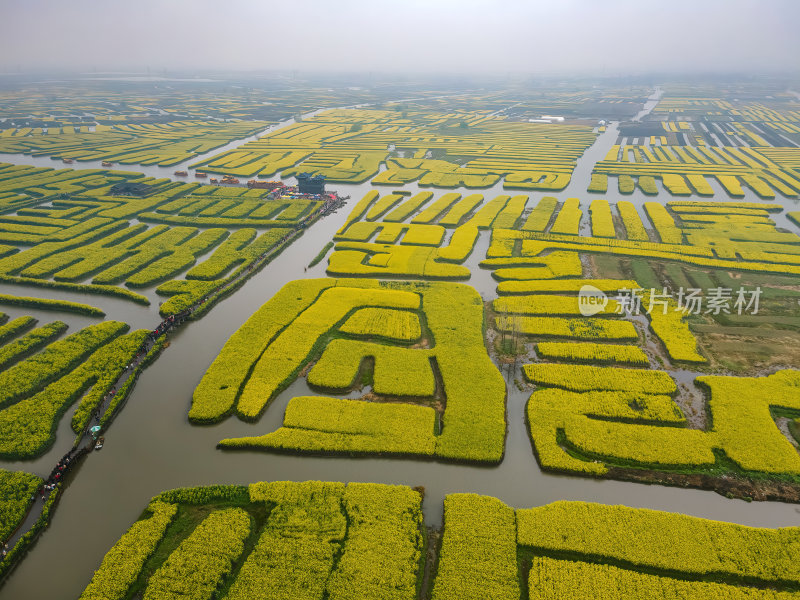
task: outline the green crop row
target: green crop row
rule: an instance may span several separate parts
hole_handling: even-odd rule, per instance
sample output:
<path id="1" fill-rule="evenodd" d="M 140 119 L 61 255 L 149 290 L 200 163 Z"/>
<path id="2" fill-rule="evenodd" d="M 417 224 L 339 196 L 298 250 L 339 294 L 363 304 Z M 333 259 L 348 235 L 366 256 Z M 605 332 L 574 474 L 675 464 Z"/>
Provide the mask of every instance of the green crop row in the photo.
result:
<path id="1" fill-rule="evenodd" d="M 592 201 L 589 208 L 591 218 L 592 236 L 599 237 L 616 238 L 616 233 L 610 207 L 607 200 L 598 199 Z"/>
<path id="2" fill-rule="evenodd" d="M 443 217 L 439 219 L 438 224 L 444 226 L 458 226 L 466 215 L 470 214 L 473 210 L 483 202 L 483 194 L 471 194 L 463 198 L 453 205 Z"/>
<path id="3" fill-rule="evenodd" d="M 104 393 L 112 387 L 132 356 L 132 352 L 123 353 L 112 339 L 122 333 L 128 326 L 122 323 L 110 321 L 84 329 L 60 342 L 53 343 L 44 351 L 11 368 L 2 374 L 32 371 L 46 360 L 45 354 L 52 355 L 56 346 L 66 346 L 66 351 L 78 356 L 89 350 L 80 363 L 38 392 L 29 394 L 0 411 L 0 456 L 12 458 L 31 458 L 39 455 L 52 445 L 58 421 L 70 406 L 88 389 L 93 388 L 83 401 L 92 406 L 97 403 Z M 45 367 L 35 374 L 43 378 L 51 374 Z M 140 335 L 136 341 L 140 344 L 143 339 Z M 69 345 L 78 346 L 74 351 Z M 15 379 L 12 384 L 20 383 Z"/>
<path id="4" fill-rule="evenodd" d="M 29 329 L 36 323 L 36 319 L 30 316 L 24 316 L 15 319 L 7 323 L 0 325 L 0 344 L 5 344 L 5 343 Z M 7 317 L 3 314 L 0 318 L 0 323 L 3 323 Z"/>
<path id="5" fill-rule="evenodd" d="M 496 499 L 472 494 L 451 494 L 446 497 L 444 503 L 444 532 L 433 590 L 432 600 L 518 600 L 520 596 L 517 567 L 516 520 L 514 510 Z"/>
<path id="6" fill-rule="evenodd" d="M 25 297 L 0 294 L 0 305 L 11 305 L 37 309 L 70 312 L 92 316 L 96 316 L 100 317 L 105 316 L 105 312 L 95 307 L 84 304 L 61 300 L 48 299 L 29 297 Z"/>
<path id="7" fill-rule="evenodd" d="M 529 364 L 524 366 L 524 372 L 528 380 L 540 386 L 556 387 L 572 391 L 621 391 L 651 394 L 661 394 L 670 395 L 676 392 L 677 388 L 675 383 L 665 371 L 634 370 L 611 367 L 598 367 L 586 365 Z"/>
<path id="8" fill-rule="evenodd" d="M 650 240 L 649 236 L 635 206 L 631 202 L 623 201 L 619 201 L 616 205 L 623 222 L 626 232 L 627 240 L 635 240 L 649 242 Z"/>
<path id="9" fill-rule="evenodd" d="M 800 574 L 794 566 L 800 558 L 800 540 L 797 528 L 765 529 L 703 519 L 686 515 L 650 510 L 590 503 L 560 501 L 545 506 L 517 511 L 517 539 L 519 544 L 543 552 L 590 557 L 594 560 L 614 562 L 632 569 L 658 570 L 666 574 L 679 573 L 743 581 L 800 584 Z M 587 523 L 591 523 L 591 532 L 587 532 Z"/>
<path id="10" fill-rule="evenodd" d="M 616 320 L 593 318 L 535 317 L 523 316 L 502 316 L 496 318 L 495 323 L 497 328 L 503 331 L 515 332 L 538 337 L 564 337 L 588 340 L 638 340 L 639 336 L 632 322 Z"/>
<path id="11" fill-rule="evenodd" d="M 226 245 L 228 241 L 236 237 L 236 232 L 207 259 L 189 271 L 186 275 L 187 279 L 167 281 L 156 288 L 156 294 L 171 297 L 161 305 L 159 311 L 162 316 L 176 314 L 198 303 L 203 298 L 209 298 L 203 309 L 194 313 L 195 317 L 202 316 L 222 296 L 233 292 L 247 280 L 242 276 L 235 285 L 226 287 L 221 294 L 215 292 L 237 277 L 265 254 L 282 249 L 282 245 L 292 242 L 287 229 L 270 229 L 240 250 L 235 249 L 234 244 Z M 234 242 L 238 244 L 247 236 L 243 236 Z M 232 272 L 229 271 L 238 265 L 240 266 Z M 263 266 L 267 263 L 263 261 L 258 264 Z"/>
<path id="12" fill-rule="evenodd" d="M 171 297 L 160 306 L 160 315 L 165 316 L 179 313 L 195 305 L 204 297 L 208 300 L 202 310 L 195 311 L 194 316 L 198 318 L 211 308 L 215 302 L 225 295 L 233 292 L 246 281 L 246 277 L 240 277 L 236 284 L 225 286 L 259 260 L 262 255 L 278 250 L 292 240 L 288 229 L 275 228 L 268 230 L 252 242 L 239 250 L 235 250 L 235 245 L 241 244 L 246 236 L 242 236 L 229 246 L 227 242 L 237 237 L 235 231 L 209 258 L 192 269 L 186 275 L 187 279 L 167 281 L 157 288 L 155 293 Z M 266 262 L 261 260 L 259 267 L 265 266 Z M 226 286 L 220 294 L 214 292 Z M 217 278 L 205 280 L 212 277 L 224 277 L 224 279 Z M 229 271 L 238 265 L 237 269 Z"/>
<path id="13" fill-rule="evenodd" d="M 250 245 L 256 237 L 257 231 L 251 228 L 236 230 L 226 239 L 222 243 L 209 258 L 193 268 L 186 274 L 186 278 L 208 281 L 222 278 L 232 267 L 243 262 L 246 258 L 242 251 Z"/>
<path id="14" fill-rule="evenodd" d="M 581 219 L 583 214 L 580 208 L 580 201 L 576 198 L 568 198 L 562 205 L 550 230 L 550 233 L 566 235 L 579 235 Z"/>
<path id="15" fill-rule="evenodd" d="M 159 356 L 161 352 L 168 343 L 166 336 L 161 336 L 155 341 L 150 350 L 131 375 L 122 385 L 114 395 L 100 421 L 100 426 L 105 428 L 115 415 L 132 390 L 141 371 L 148 366 Z M 139 333 L 147 336 L 147 330 L 137 330 L 134 334 Z M 73 418 L 73 427 L 76 427 L 76 422 Z"/>
<path id="16" fill-rule="evenodd" d="M 376 190 L 371 190 L 357 203 L 351 211 L 346 221 L 340 229 L 338 233 L 345 231 L 351 223 L 360 220 L 367 210 L 379 197 L 380 193 Z"/>
<path id="17" fill-rule="evenodd" d="M 334 284 L 333 280 L 291 281 L 257 311 L 232 335 L 205 374 L 193 394 L 192 406 L 188 418 L 195 422 L 216 422 L 228 415 L 234 408 L 239 397 L 239 392 L 248 380 L 248 373 L 279 332 L 315 303 L 320 294 Z"/>
<path id="18" fill-rule="evenodd" d="M 403 198 L 403 195 L 393 193 L 392 194 L 388 194 L 380 198 L 374 203 L 364 217 L 368 221 L 373 221 L 379 218 L 400 202 Z"/>
<path id="19" fill-rule="evenodd" d="M 442 216 L 461 198 L 461 194 L 455 193 L 446 193 L 412 219 L 411 223 L 428 224 L 432 223 Z"/>
<path id="20" fill-rule="evenodd" d="M 308 265 L 308 268 L 315 266 L 325 258 L 328 253 L 334 246 L 334 242 L 327 242 L 326 244 Z"/>
<path id="21" fill-rule="evenodd" d="M 221 285 L 220 280 L 203 281 L 197 280 L 172 280 L 159 285 L 156 289 L 156 293 L 163 296 L 169 296 L 169 298 L 161 304 L 159 311 L 161 316 L 166 316 L 180 313 L 190 308 L 199 302 L 201 298 L 206 297 Z"/>
<path id="22" fill-rule="evenodd" d="M 166 226 L 160 226 L 148 230 L 146 225 L 140 224 L 118 230 L 96 241 L 89 241 L 85 244 L 51 253 L 38 260 L 30 261 L 21 272 L 21 276 L 37 278 L 49 277 L 56 274 L 59 281 L 79 281 L 105 269 L 110 265 L 127 256 L 131 249 L 142 243 L 150 243 L 167 230 Z"/>
<path id="23" fill-rule="evenodd" d="M 156 260 L 129 276 L 126 283 L 132 287 L 149 287 L 165 280 L 173 278 L 194 265 L 197 257 L 208 252 L 229 235 L 225 229 L 207 229 L 185 243 L 175 247 L 171 253 Z"/>
<path id="24" fill-rule="evenodd" d="M 85 328 L 80 331 L 52 344 L 36 355 L 27 359 L 0 373 L 0 408 L 4 408 L 22 398 L 36 393 L 52 382 L 68 373 L 104 344 L 121 334 L 126 325 L 115 321 L 108 321 Z"/>
<path id="25" fill-rule="evenodd" d="M 510 200 L 509 195 L 500 195 L 491 200 L 473 215 L 464 225 L 477 227 L 479 229 L 488 229 L 492 228 L 496 220 L 499 220 Z M 521 213 L 528 196 L 515 196 L 517 201 L 513 207 L 510 216 L 507 212 L 503 220 L 508 224 L 513 225 Z M 519 199 L 524 199 L 521 207 Z"/>
<path id="26" fill-rule="evenodd" d="M 410 216 L 415 213 L 433 197 L 433 192 L 426 191 L 418 193 L 406 200 L 382 219 L 386 222 L 401 222 L 405 220 Z M 393 192 L 400 195 L 402 190 Z M 402 195 L 407 195 L 412 192 L 406 192 Z"/>
<path id="27" fill-rule="evenodd" d="M 574 296 L 565 296 L 538 294 L 532 295 L 520 295 L 496 298 L 493 302 L 493 310 L 504 315 L 512 314 L 531 315 L 553 315 L 576 316 L 582 314 L 579 299 Z M 618 303 L 613 299 L 609 298 L 607 304 L 599 314 L 614 314 L 618 309 Z"/>
<path id="28" fill-rule="evenodd" d="M 4 543 L 11 535 L 24 518 L 31 502 L 31 498 L 43 483 L 42 479 L 35 475 L 20 471 L 14 472 L 0 469 L 0 543 Z"/>
<path id="29" fill-rule="evenodd" d="M 393 486 L 364 483 L 351 483 L 345 489 L 343 496 L 343 505 L 348 521 L 347 534 L 343 543 L 341 556 L 327 583 L 327 597 L 331 600 L 349 600 L 353 598 L 373 598 L 385 600 L 415 600 L 418 596 L 418 573 L 426 540 L 422 533 L 424 525 L 420 493 L 405 486 Z"/>
<path id="30" fill-rule="evenodd" d="M 592 173 L 591 180 L 587 189 L 588 192 L 599 193 L 606 193 L 608 186 L 608 176 L 604 174 L 596 173 Z"/>
<path id="31" fill-rule="evenodd" d="M 90 583 L 80 596 L 79 600 L 123 600 L 126 596 L 128 589 L 137 578 L 145 563 L 161 541 L 169 525 L 177 513 L 178 506 L 156 501 L 147 508 L 152 514 L 149 518 L 135 522 L 105 556 L 99 568 L 94 574 Z"/>
<path id="32" fill-rule="evenodd" d="M 69 377 L 75 377 L 77 382 L 86 376 L 94 381 L 90 390 L 84 394 L 78 406 L 73 414 L 71 426 L 75 434 L 80 433 L 89 422 L 92 413 L 95 408 L 114 385 L 126 366 L 132 362 L 137 351 L 145 340 L 147 335 L 147 330 L 138 330 L 122 336 L 109 343 L 78 368 L 76 373 Z M 105 414 L 110 416 L 114 411 L 115 407 L 126 395 L 126 389 L 120 388 L 115 394 Z M 59 383 L 65 383 L 65 377 Z M 128 380 L 133 382 L 134 376 Z"/>
<path id="33" fill-rule="evenodd" d="M 67 325 L 59 320 L 42 327 L 37 328 L 15 341 L 4 346 L 0 347 L 0 370 L 4 369 L 10 364 L 22 357 L 45 346 L 58 337 L 67 329 Z"/>
<path id="34" fill-rule="evenodd" d="M 165 215 L 152 212 L 140 213 L 137 218 L 141 221 L 151 223 L 158 223 L 170 225 L 200 227 L 214 227 L 231 228 L 256 227 L 261 228 L 284 227 L 292 224 L 290 220 L 251 218 L 237 218 L 190 216 L 176 215 Z"/>
<path id="35" fill-rule="evenodd" d="M 251 525 L 251 516 L 242 508 L 231 508 L 211 512 L 168 557 L 149 579 L 143 600 L 165 600 L 179 598 L 186 600 L 210 600 L 216 596 L 216 591 L 220 584 L 230 573 L 233 562 L 237 560 L 244 550 L 244 540 L 249 536 Z"/>
<path id="36" fill-rule="evenodd" d="M 153 237 L 137 247 L 131 252 L 125 252 L 123 260 L 117 262 L 104 270 L 91 281 L 96 284 L 117 284 L 135 276 L 152 264 L 166 257 L 172 256 L 173 251 L 195 236 L 198 230 L 192 227 L 176 227 L 169 229 L 165 229 L 158 235 Z"/>
<path id="37" fill-rule="evenodd" d="M 542 198 L 531 212 L 525 223 L 521 226 L 523 231 L 533 231 L 544 232 L 551 220 L 553 214 L 558 204 L 558 200 L 554 197 L 547 196 Z"/>
<path id="38" fill-rule="evenodd" d="M 435 255 L 435 259 L 446 262 L 463 263 L 472 252 L 479 236 L 479 231 L 477 227 L 469 225 L 464 225 L 456 228 L 451 237 L 447 246 L 438 249 Z"/>
<path id="39" fill-rule="evenodd" d="M 261 597 L 268 593 L 281 598 L 301 600 L 314 600 L 322 598 L 347 529 L 347 519 L 342 509 L 345 484 L 308 481 L 303 483 L 277 482 L 252 484 L 249 489 L 251 502 L 273 506 L 254 547 L 243 564 L 226 597 L 230 600 L 248 600 Z"/>
<path id="40" fill-rule="evenodd" d="M 134 302 L 138 304 L 146 305 L 150 305 L 150 300 L 145 296 L 124 288 L 102 285 L 90 285 L 48 281 L 36 279 L 4 275 L 0 274 L 0 283 L 18 284 L 49 289 L 55 289 L 97 295 L 107 295 L 113 297 L 120 297 Z"/>
<path id="41" fill-rule="evenodd" d="M 663 342 L 667 352 L 671 359 L 684 362 L 701 363 L 707 362 L 705 358 L 699 354 L 696 340 L 685 320 L 686 315 L 673 300 L 668 298 L 664 307 L 654 306 L 648 313 L 651 329 L 659 339 Z M 644 294 L 643 301 L 648 307 L 652 300 L 652 291 Z"/>
<path id="42" fill-rule="evenodd" d="M 603 292 L 615 292 L 622 289 L 635 289 L 639 287 L 636 281 L 632 280 L 600 279 L 559 279 L 555 280 L 517 280 L 503 281 L 498 284 L 497 289 L 499 294 L 551 293 L 577 293 L 586 285 L 592 286 Z"/>
<path id="43" fill-rule="evenodd" d="M 790 600 L 796 597 L 796 593 L 748 587 L 739 587 L 725 583 L 702 581 L 689 581 L 625 569 L 613 565 L 557 559 L 541 556 L 533 557 L 528 581 L 530 597 L 542 600 L 560 600 L 564 598 L 582 599 L 601 598 L 605 600 L 622 600 L 633 597 L 654 600 L 671 600 L 677 598 L 701 598 L 709 600 Z"/>
<path id="44" fill-rule="evenodd" d="M 625 363 L 638 366 L 649 366 L 649 361 L 646 354 L 637 347 L 628 345 L 603 344 L 586 342 L 582 343 L 556 342 L 539 342 L 536 347 L 537 355 L 547 359 L 568 360 L 580 362 L 603 363 Z"/>

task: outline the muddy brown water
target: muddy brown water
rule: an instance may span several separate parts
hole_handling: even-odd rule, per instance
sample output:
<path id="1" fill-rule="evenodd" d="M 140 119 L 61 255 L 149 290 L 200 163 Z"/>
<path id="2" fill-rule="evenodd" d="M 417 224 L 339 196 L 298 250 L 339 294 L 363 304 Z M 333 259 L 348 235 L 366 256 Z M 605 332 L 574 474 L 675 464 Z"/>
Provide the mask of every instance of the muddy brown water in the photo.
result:
<path id="1" fill-rule="evenodd" d="M 171 345 L 141 376 L 123 411 L 108 430 L 104 450 L 92 454 L 80 467 L 63 494 L 51 524 L 0 590 L 0 600 L 76 599 L 109 548 L 138 517 L 151 497 L 168 488 L 214 484 L 243 484 L 265 480 L 324 480 L 373 482 L 425 486 L 425 522 L 436 527 L 441 523 L 443 497 L 452 492 L 472 492 L 496 497 L 517 508 L 531 507 L 559 500 L 579 500 L 650 508 L 761 527 L 800 526 L 800 507 L 776 502 L 751 503 L 728 499 L 713 492 L 543 473 L 534 457 L 523 419 L 528 393 L 518 391 L 512 377 L 507 383 L 508 434 L 504 461 L 496 467 L 483 467 L 403 459 L 308 457 L 248 451 L 220 451 L 214 445 L 224 437 L 262 434 L 279 428 L 289 398 L 310 393 L 303 379 L 295 382 L 274 401 L 258 424 L 248 424 L 233 418 L 214 426 L 193 426 L 186 420 L 192 391 L 229 336 L 286 282 L 303 277 L 324 277 L 325 262 L 303 271 L 344 221 L 350 208 L 372 186 L 364 184 L 356 186 L 329 186 L 351 196 L 348 207 L 312 226 L 303 236 L 229 298 L 225 299 L 199 321 L 189 324 L 171 338 Z M 124 300 L 31 288 L 25 293 L 82 301 L 105 309 L 109 318 L 127 321 L 135 327 L 152 327 L 158 322 L 157 302 L 146 308 Z M 529 193 L 533 201 L 547 195 L 580 197 L 585 214 L 592 197 L 618 198 L 613 194 L 592 195 L 585 192 L 593 162 L 603 157 L 617 136 L 613 126 L 583 157 L 568 189 L 558 194 Z M 72 410 L 60 421 L 55 448 L 35 461 L 0 462 L 0 467 L 45 474 L 74 440 L 68 429 Z M 469 281 L 486 300 L 496 296 L 492 273 L 477 266 L 488 248 L 489 236 L 484 232 L 467 264 L 473 273 Z M 75 330 L 98 319 L 0 306 L 9 315 L 33 314 L 45 322 L 61 317 Z M 640 205 L 649 199 L 638 193 L 620 197 Z M 488 198 L 504 192 L 499 185 L 481 191 Z M 0 285 L 0 293 L 20 292 L 20 287 Z M 797 202 L 781 198 L 781 203 L 791 209 Z M 671 196 L 662 193 L 657 199 L 665 203 Z M 17 157 L 14 162 L 27 165 L 26 157 Z M 759 201 L 749 191 L 745 201 Z M 415 192 L 416 183 L 404 187 Z"/>

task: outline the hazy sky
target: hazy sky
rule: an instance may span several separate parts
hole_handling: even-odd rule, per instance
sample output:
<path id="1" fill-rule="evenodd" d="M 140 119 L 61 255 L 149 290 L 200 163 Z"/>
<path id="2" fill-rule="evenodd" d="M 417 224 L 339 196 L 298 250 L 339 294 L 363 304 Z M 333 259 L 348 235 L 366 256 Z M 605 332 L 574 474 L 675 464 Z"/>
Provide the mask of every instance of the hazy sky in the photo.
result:
<path id="1" fill-rule="evenodd" d="M 800 0 L 442 0 L 0 0 L 0 72 L 46 68 L 152 70 L 262 70 L 281 69 L 354 71 L 521 72 L 552 74 L 568 72 L 614 74 L 654 71 L 700 71 L 797 70 L 800 65 Z"/>

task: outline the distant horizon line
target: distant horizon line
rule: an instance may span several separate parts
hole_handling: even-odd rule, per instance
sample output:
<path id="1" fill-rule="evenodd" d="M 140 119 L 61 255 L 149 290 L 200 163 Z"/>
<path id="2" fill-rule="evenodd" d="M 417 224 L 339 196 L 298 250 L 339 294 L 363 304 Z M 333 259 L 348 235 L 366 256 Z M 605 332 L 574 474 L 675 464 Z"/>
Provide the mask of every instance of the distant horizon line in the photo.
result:
<path id="1" fill-rule="evenodd" d="M 493 80 L 515 78 L 568 79 L 613 79 L 636 78 L 694 79 L 706 77 L 761 78 L 800 78 L 800 67 L 794 70 L 778 69 L 741 70 L 737 69 L 728 70 L 712 69 L 683 72 L 668 69 L 647 71 L 623 71 L 611 73 L 605 71 L 565 71 L 561 72 L 509 70 L 501 73 L 480 71 L 437 71 L 375 70 L 365 69 L 349 70 L 343 69 L 331 70 L 305 69 L 288 67 L 255 69 L 146 68 L 116 69 L 74 69 L 54 67 L 34 67 L 25 69 L 9 70 L 0 70 L 0 77 L 51 76 L 68 77 L 83 80 L 109 80 L 105 76 L 115 76 L 156 80 L 172 80 L 206 82 L 225 81 L 208 79 L 212 77 L 228 76 L 235 77 L 318 77 L 322 76 L 335 77 L 398 78 L 417 77 L 425 79 L 433 78 Z"/>

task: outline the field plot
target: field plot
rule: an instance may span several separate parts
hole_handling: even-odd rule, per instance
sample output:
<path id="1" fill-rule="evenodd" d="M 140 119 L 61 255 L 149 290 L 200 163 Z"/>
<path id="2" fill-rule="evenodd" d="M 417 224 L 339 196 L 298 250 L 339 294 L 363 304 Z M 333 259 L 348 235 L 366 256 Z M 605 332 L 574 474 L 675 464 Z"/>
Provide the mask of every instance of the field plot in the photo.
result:
<path id="1" fill-rule="evenodd" d="M 248 177 L 270 177 L 278 173 L 285 177 L 303 172 L 324 175 L 332 182 L 357 183 L 372 180 L 373 184 L 400 185 L 415 181 L 424 186 L 485 188 L 493 185 L 503 177 L 505 188 L 559 190 L 568 184 L 577 160 L 597 136 L 589 126 L 515 122 L 492 116 L 487 111 L 438 113 L 418 111 L 349 109 L 326 111 L 304 121 L 270 134 L 206 161 L 192 165 L 205 171 Z M 384 162 L 388 170 L 379 172 Z"/>
<path id="2" fill-rule="evenodd" d="M 143 330 L 127 333 L 129 327 L 122 322 L 108 321 L 90 326 L 58 340 L 67 328 L 64 323 L 57 321 L 32 330 L 26 334 L 6 335 L 0 346 L 0 391 L 0 457 L 14 460 L 34 458 L 46 452 L 55 441 L 55 430 L 63 415 L 79 400 L 79 404 L 73 415 L 71 426 L 76 435 L 82 433 L 95 409 L 116 383 L 122 373 L 140 349 L 148 331 Z M 121 390 L 100 420 L 103 424 L 110 420 L 128 390 Z M 3 326 L 0 330 L 15 327 L 20 321 L 29 330 L 36 321 L 28 317 L 21 317 Z"/>
<path id="3" fill-rule="evenodd" d="M 479 296 L 471 287 L 447 283 L 394 283 L 366 280 L 299 280 L 286 285 L 231 337 L 196 389 L 188 418 L 199 423 L 217 422 L 234 412 L 242 419 L 257 420 L 270 402 L 313 362 L 306 379 L 313 388 L 338 393 L 369 384 L 372 391 L 357 401 L 332 397 L 295 397 L 289 402 L 282 429 L 257 437 L 222 440 L 221 447 L 354 454 L 410 455 L 496 463 L 502 457 L 505 432 L 505 390 L 501 378 L 486 353 L 482 338 L 483 312 Z M 379 312 L 382 318 L 364 322 L 363 311 Z"/>
<path id="4" fill-rule="evenodd" d="M 217 486 L 172 490 L 153 498 L 143 519 L 134 524 L 110 550 L 79 600 L 121 600 L 137 593 L 146 600 L 170 597 L 205 599 L 223 596 L 232 600 L 255 600 L 261 598 L 311 599 L 384 598 L 388 600 L 416 600 L 421 583 L 425 538 L 420 492 L 407 487 L 361 483 L 328 483 L 311 481 L 302 483 L 284 482 L 256 483 L 249 486 Z"/>
<path id="5" fill-rule="evenodd" d="M 152 165 L 169 166 L 184 162 L 235 140 L 247 137 L 264 129 L 269 123 L 260 121 L 243 121 L 224 123 L 209 121 L 175 121 L 161 124 L 119 124 L 111 126 L 96 126 L 93 132 L 75 132 L 73 127 L 65 128 L 60 133 L 52 127 L 44 134 L 21 136 L 0 136 L 0 153 L 18 153 L 72 160 L 93 160 L 110 161 L 126 165 Z"/>
<path id="6" fill-rule="evenodd" d="M 336 246 L 330 258 L 327 273 L 334 276 L 356 276 L 437 279 L 467 279 L 470 271 L 462 265 L 472 252 L 481 230 L 515 226 L 522 221 L 528 199 L 527 195 L 502 195 L 485 202 L 482 194 L 469 194 L 447 193 L 434 198 L 431 192 L 422 192 L 408 198 L 395 194 L 380 195 L 378 191 L 373 190 L 363 197 L 352 210 L 346 222 L 335 236 Z"/>
<path id="7" fill-rule="evenodd" d="M 665 206 L 655 202 L 644 203 L 647 221 L 628 203 L 621 202 L 613 206 L 612 217 L 617 213 L 620 226 L 612 237 L 610 228 L 600 226 L 592 212 L 593 235 L 578 235 L 582 216 L 577 201 L 566 200 L 559 208 L 552 225 L 543 227 L 523 225 L 522 230 L 492 229 L 492 242 L 484 265 L 499 269 L 496 276 L 500 279 L 522 278 L 531 272 L 518 270 L 528 265 L 535 266 L 547 262 L 546 251 L 555 250 L 594 254 L 650 258 L 662 261 L 675 261 L 700 267 L 792 275 L 800 275 L 798 255 L 800 236 L 777 228 L 769 213 L 782 211 L 782 206 L 765 203 L 726 203 L 675 201 Z M 546 197 L 538 206 L 545 205 Z M 555 205 L 547 204 L 548 211 Z M 537 216 L 536 221 L 545 222 Z"/>
<path id="8" fill-rule="evenodd" d="M 401 94 L 424 98 L 442 93 L 427 86 L 388 83 L 376 89 L 358 88 L 351 86 L 323 86 L 293 78 L 292 82 L 275 80 L 264 86 L 252 87 L 248 85 L 246 93 L 236 90 L 236 86 L 223 88 L 208 82 L 191 83 L 184 81 L 179 86 L 161 85 L 157 82 L 126 82 L 122 88 L 114 82 L 95 81 L 42 82 L 17 88 L 9 87 L 0 91 L 1 117 L 6 119 L 0 126 L 0 133 L 8 129 L 8 135 L 20 136 L 42 128 L 48 132 L 65 127 L 71 132 L 71 127 L 84 128 L 132 123 L 138 124 L 167 123 L 179 120 L 227 121 L 240 120 L 279 122 L 318 109 L 380 101 Z"/>
<path id="9" fill-rule="evenodd" d="M 636 177 L 640 190 L 649 195 L 659 194 L 654 179 L 659 178 L 663 186 L 670 194 L 678 196 L 713 196 L 714 192 L 706 178 L 714 178 L 725 190 L 730 197 L 739 198 L 744 196 L 743 185 L 749 188 L 761 198 L 774 200 L 776 191 L 786 197 L 795 198 L 800 190 L 800 175 L 795 168 L 800 157 L 800 148 L 777 149 L 756 147 L 667 146 L 614 145 L 604 159 L 595 165 L 594 174 L 600 177 L 612 175 L 618 178 L 620 193 L 632 193 L 627 177 Z"/>
<path id="10" fill-rule="evenodd" d="M 326 205 L 323 200 L 266 199 L 267 191 L 180 183 L 143 177 L 134 173 L 98 170 L 76 171 L 71 169 L 57 170 L 0 165 L 0 228 L 0 282 L 115 296 L 149 305 L 149 298 L 128 288 L 156 288 L 156 293 L 169 298 L 161 306 L 162 315 L 177 314 L 206 297 L 211 307 L 221 287 L 237 278 L 257 261 L 287 246 L 302 228 L 319 217 Z"/>
<path id="11" fill-rule="evenodd" d="M 790 423 L 800 416 L 800 371 L 787 369 L 756 377 L 698 374 L 694 379 L 705 399 L 691 399 L 671 375 L 676 364 L 703 369 L 707 361 L 689 325 L 713 312 L 716 322 L 746 325 L 748 318 L 762 318 L 736 310 L 736 285 L 764 282 L 765 305 L 772 310 L 797 297 L 798 273 L 795 257 L 800 237 L 778 231 L 769 214 L 782 209 L 771 204 L 674 202 L 668 208 L 649 202 L 645 206 L 654 228 L 644 227 L 636 212 L 618 211 L 628 231 L 658 234 L 664 242 L 597 237 L 596 208 L 592 203 L 592 236 L 571 235 L 537 230 L 492 230 L 492 242 L 483 265 L 495 269 L 500 297 L 491 304 L 500 348 L 538 342 L 534 349 L 540 361 L 524 365 L 524 378 L 535 386 L 527 407 L 527 421 L 537 457 L 543 468 L 572 473 L 696 485 L 759 497 L 796 498 L 800 475 L 798 440 Z M 607 262 L 607 257 L 630 262 L 633 279 L 570 279 L 584 272 L 578 256 L 585 253 Z M 731 307 L 701 312 L 677 301 L 679 289 L 700 288 L 704 284 L 706 294 L 727 290 Z M 602 310 L 585 313 L 577 292 L 587 285 L 606 295 Z M 641 291 L 641 318 L 626 317 L 621 307 L 627 289 Z M 643 259 L 658 259 L 665 278 L 658 277 Z M 556 225 L 565 210 L 577 210 L 565 202 L 553 221 Z M 728 273 L 744 269 L 738 284 Z M 702 474 L 704 479 L 681 478 L 688 473 Z M 719 273 L 713 281 L 707 274 L 709 266 Z M 765 324 L 782 319 L 767 314 Z M 730 477 L 745 484 L 729 486 Z M 633 323 L 648 329 L 640 332 Z M 657 363 L 669 370 L 655 369 Z"/>
<path id="12" fill-rule="evenodd" d="M 20 471 L 8 471 L 0 469 L 0 488 L 2 501 L 0 505 L 0 539 L 7 540 L 24 518 L 32 497 L 43 483 L 42 479 L 35 475 Z"/>
<path id="13" fill-rule="evenodd" d="M 511 90 L 488 91 L 481 93 L 466 93 L 448 97 L 435 97 L 402 102 L 403 109 L 443 112 L 474 112 L 499 113 L 514 121 L 540 120 L 549 115 L 574 121 L 581 120 L 594 124 L 599 119 L 611 120 L 632 118 L 640 111 L 647 98 L 652 92 L 651 88 L 628 86 L 621 88 L 607 85 L 595 86 L 588 90 L 585 86 L 562 83 L 558 86 L 534 90 L 519 88 Z"/>
<path id="14" fill-rule="evenodd" d="M 604 160 L 596 164 L 589 191 L 605 191 L 608 175 L 617 177 L 620 193 L 632 193 L 635 185 L 647 195 L 659 194 L 658 179 L 669 194 L 680 196 L 714 196 L 713 180 L 732 198 L 742 197 L 747 187 L 763 199 L 773 199 L 778 194 L 794 199 L 800 191 L 799 151 L 800 133 L 800 104 L 794 96 L 775 89 L 748 89 L 745 85 L 735 89 L 718 89 L 712 85 L 693 88 L 671 84 L 651 113 L 641 122 L 620 123 L 618 143 L 611 148 Z"/>
<path id="15" fill-rule="evenodd" d="M 428 579 L 423 577 L 425 548 L 430 543 L 422 519 L 422 494 L 407 487 L 362 483 L 260 482 L 249 486 L 215 486 L 167 491 L 153 498 L 144 514 L 107 553 L 79 600 L 121 600 L 129 597 L 246 598 L 339 599 L 372 598 L 411 600 L 421 597 L 443 600 L 546 598 L 640 598 L 670 599 L 674 597 L 796 599 L 798 579 L 794 566 L 800 557 L 798 528 L 760 529 L 657 511 L 579 502 L 560 502 L 518 511 L 491 497 L 456 493 L 445 497 L 442 541 Z M 586 535 L 587 523 L 591 523 L 592 535 Z"/>

